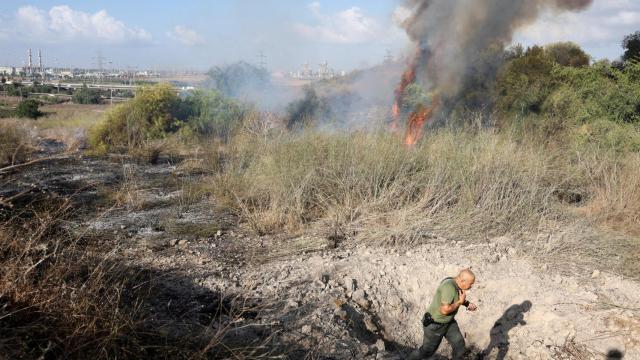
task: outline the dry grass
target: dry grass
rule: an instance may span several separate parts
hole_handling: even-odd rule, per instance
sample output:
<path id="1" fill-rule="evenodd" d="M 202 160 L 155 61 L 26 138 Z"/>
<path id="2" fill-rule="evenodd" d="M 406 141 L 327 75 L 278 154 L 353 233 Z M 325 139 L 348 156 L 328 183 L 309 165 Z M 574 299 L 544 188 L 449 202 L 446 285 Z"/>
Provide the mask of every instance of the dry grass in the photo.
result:
<path id="1" fill-rule="evenodd" d="M 249 320 L 261 312 L 255 301 L 241 297 L 225 297 L 221 294 L 193 285 L 173 273 L 164 273 L 139 267 L 124 259 L 118 248 L 98 239 L 74 235 L 66 229 L 72 204 L 68 199 L 35 201 L 22 209 L 11 208 L 11 216 L 0 222 L 0 352 L 2 358 L 20 359 L 25 358 L 105 359 L 124 358 L 222 359 L 233 358 L 254 359 L 266 357 L 273 349 L 268 346 L 272 335 L 266 325 L 259 326 L 262 331 L 248 334 L 241 329 L 251 327 Z"/>
<path id="2" fill-rule="evenodd" d="M 591 198 L 580 211 L 588 217 L 598 223 L 616 231 L 633 235 L 640 236 L 640 154 L 626 154 L 618 159 L 610 156 L 594 156 L 582 161 L 586 175 L 589 180 L 589 187 Z"/>
<path id="3" fill-rule="evenodd" d="M 325 134 L 283 135 L 269 139 L 238 139 L 230 154 L 224 171 L 212 179 L 212 191 L 227 198 L 256 220 L 263 232 L 271 232 L 283 229 L 294 230 L 315 223 L 342 227 L 348 233 L 355 232 L 362 240 L 380 242 L 414 240 L 421 237 L 425 229 L 439 228 L 460 233 L 516 231 L 521 228 L 534 226 L 543 217 L 553 215 L 554 193 L 565 182 L 566 176 L 557 167 L 555 158 L 541 147 L 519 144 L 505 137 L 488 132 L 477 134 L 445 130 L 433 134 L 417 148 L 406 148 L 395 136 L 382 134 L 329 135 Z"/>
<path id="4" fill-rule="evenodd" d="M 640 158 L 637 153 L 623 153 L 587 147 L 576 150 L 555 142 L 545 142 L 504 132 L 441 129 L 431 133 L 415 148 L 406 148 L 395 135 L 365 133 L 345 134 L 310 132 L 295 134 L 273 132 L 269 134 L 245 132 L 237 136 L 228 147 L 211 149 L 213 175 L 203 182 L 219 206 L 231 206 L 257 234 L 310 231 L 345 234 L 362 242 L 384 244 L 414 244 L 430 240 L 434 235 L 478 239 L 507 234 L 519 239 L 523 243 L 513 245 L 534 249 L 526 241 L 535 241 L 531 235 L 558 232 L 577 238 L 562 241 L 553 257 L 571 259 L 571 264 L 582 264 L 587 268 L 604 259 L 612 271 L 631 276 L 640 268 L 640 243 L 636 240 L 640 230 Z M 578 229 L 582 227 L 590 231 L 568 232 L 554 229 Z"/>
<path id="5" fill-rule="evenodd" d="M 47 115 L 36 122 L 39 129 L 72 128 L 76 129 L 79 128 L 87 130 L 98 122 L 109 108 L 109 105 L 89 105 L 67 104 L 59 104 L 55 105 L 48 105 L 44 106 L 39 109 Z"/>
<path id="6" fill-rule="evenodd" d="M 21 122 L 17 120 L 12 120 L 2 119 L 0 122 L 0 167 L 12 165 L 22 162 L 28 159 L 34 150 L 33 137 L 31 131 Z"/>

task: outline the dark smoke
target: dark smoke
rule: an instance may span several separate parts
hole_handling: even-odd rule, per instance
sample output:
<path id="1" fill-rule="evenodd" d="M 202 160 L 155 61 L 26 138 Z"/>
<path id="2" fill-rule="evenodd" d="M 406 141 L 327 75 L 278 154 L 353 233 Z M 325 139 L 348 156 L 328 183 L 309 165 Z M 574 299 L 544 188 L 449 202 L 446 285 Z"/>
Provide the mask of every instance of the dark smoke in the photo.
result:
<path id="1" fill-rule="evenodd" d="M 591 4 L 593 0 L 407 0 L 405 4 L 413 13 L 403 24 L 411 40 L 424 51 L 419 51 L 417 79 L 427 91 L 436 90 L 444 99 L 456 97 L 464 87 L 465 81 L 470 75 L 470 69 L 481 60 L 482 53 L 488 49 L 497 47 L 502 48 L 510 43 L 516 30 L 535 21 L 544 10 L 558 11 L 577 11 L 585 9 Z"/>

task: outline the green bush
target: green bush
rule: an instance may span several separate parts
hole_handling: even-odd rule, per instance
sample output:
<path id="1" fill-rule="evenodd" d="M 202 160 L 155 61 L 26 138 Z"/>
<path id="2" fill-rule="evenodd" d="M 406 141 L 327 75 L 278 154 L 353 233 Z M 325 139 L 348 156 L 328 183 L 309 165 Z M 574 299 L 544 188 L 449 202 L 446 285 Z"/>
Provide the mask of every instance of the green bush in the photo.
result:
<path id="1" fill-rule="evenodd" d="M 85 85 L 81 88 L 76 90 L 73 95 L 73 102 L 79 104 L 99 104 L 101 100 L 101 94 L 100 90 L 96 89 L 90 89 Z"/>
<path id="2" fill-rule="evenodd" d="M 36 119 L 44 114 L 39 111 L 39 104 L 37 100 L 31 99 L 26 99 L 28 100 L 21 101 L 18 105 L 15 111 L 15 116 L 22 118 L 27 118 Z"/>
<path id="3" fill-rule="evenodd" d="M 556 67 L 552 74 L 558 87 L 550 95 L 544 105 L 545 112 L 571 120 L 579 122 L 584 122 L 591 119 L 602 118 L 617 122 L 636 123 L 640 122 L 640 84 L 634 79 L 637 74 L 635 69 L 631 67 L 622 71 L 617 69 L 606 63 L 600 62 L 591 67 L 582 68 Z"/>
<path id="4" fill-rule="evenodd" d="M 554 88 L 554 80 L 551 73 L 555 63 L 545 55 L 543 48 L 534 46 L 528 49 L 523 56 L 514 59 L 506 65 L 499 75 L 496 86 L 496 101 L 497 109 L 506 113 L 516 113 L 520 114 L 535 113 L 539 113 L 544 102 Z"/>
<path id="5" fill-rule="evenodd" d="M 312 87 L 307 87 L 304 91 L 304 97 L 301 99 L 293 101 L 287 106 L 286 125 L 289 130 L 298 129 L 311 122 L 311 121 L 326 117 L 329 115 L 329 107 L 325 99 L 320 98 Z"/>
<path id="6" fill-rule="evenodd" d="M 90 133 L 89 142 L 92 148 L 100 152 L 105 152 L 117 147 L 133 148 L 142 146 L 150 140 L 162 139 L 179 129 L 188 116 L 181 99 L 177 96 L 176 92 L 170 84 L 160 84 L 155 86 L 142 88 L 131 101 L 117 106 L 108 112 L 105 117 Z"/>
<path id="7" fill-rule="evenodd" d="M 589 55 L 580 48 L 580 46 L 572 42 L 561 42 L 545 46 L 545 53 L 554 61 L 562 66 L 579 67 L 584 67 L 589 65 L 591 59 Z"/>
<path id="8" fill-rule="evenodd" d="M 196 90 L 183 99 L 178 96 L 175 89 L 170 84 L 161 84 L 150 87 L 142 88 L 131 101 L 117 106 L 109 111 L 101 122 L 90 131 L 89 144 L 95 151 L 102 153 L 119 148 L 146 148 L 157 140 L 162 140 L 179 131 L 183 140 L 188 140 L 195 137 L 212 136 L 226 141 L 234 131 L 240 125 L 246 111 L 240 104 L 223 96 L 220 92 L 211 90 Z"/>
<path id="9" fill-rule="evenodd" d="M 429 96 L 420 85 L 416 83 L 413 83 L 406 87 L 403 96 L 403 100 L 401 110 L 404 115 L 408 114 L 412 112 L 420 105 L 425 104 L 430 102 L 430 98 Z"/>
<path id="10" fill-rule="evenodd" d="M 207 74 L 208 78 L 206 85 L 211 88 L 216 89 L 226 96 L 231 97 L 243 97 L 248 92 L 265 90 L 271 87 L 270 77 L 269 73 L 266 69 L 254 66 L 245 62 L 240 62 L 230 65 L 212 68 Z"/>
<path id="11" fill-rule="evenodd" d="M 532 131 L 541 136 L 580 146 L 588 142 L 619 151 L 624 150 L 637 149 L 638 129 L 640 122 L 640 64 L 629 62 L 623 67 L 615 66 L 604 60 L 589 66 L 585 55 L 579 47 L 570 43 L 564 43 L 549 46 L 545 49 L 537 47 L 528 49 L 523 56 L 512 58 L 506 65 L 498 78 L 495 94 L 497 109 L 502 115 L 503 126 L 520 128 L 530 135 Z M 625 126 L 621 124 L 636 124 L 631 126 Z"/>
<path id="12" fill-rule="evenodd" d="M 185 101 L 186 110 L 191 114 L 187 121 L 188 127 L 192 132 L 202 136 L 214 136 L 222 139 L 226 141 L 234 131 L 241 123 L 245 111 L 237 102 L 223 96 L 220 92 L 213 90 L 195 90 Z"/>

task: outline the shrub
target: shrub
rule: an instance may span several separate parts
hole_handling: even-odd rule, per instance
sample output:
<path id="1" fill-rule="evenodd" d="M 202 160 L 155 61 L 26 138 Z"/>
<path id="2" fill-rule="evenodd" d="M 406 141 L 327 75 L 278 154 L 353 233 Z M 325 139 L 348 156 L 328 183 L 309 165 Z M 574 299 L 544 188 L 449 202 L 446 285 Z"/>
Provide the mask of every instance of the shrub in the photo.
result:
<path id="1" fill-rule="evenodd" d="M 271 86 L 269 73 L 266 69 L 254 66 L 245 62 L 240 62 L 222 67 L 214 67 L 207 73 L 208 79 L 206 85 L 219 91 L 226 96 L 231 97 L 244 97 L 249 92 L 257 90 L 266 90 Z"/>
<path id="2" fill-rule="evenodd" d="M 20 83 L 15 82 L 10 85 L 5 85 L 5 91 L 7 91 L 7 95 L 12 96 L 16 96 L 27 97 L 29 94 L 29 88 L 25 87 Z"/>
<path id="3" fill-rule="evenodd" d="M 39 111 L 39 102 L 33 99 L 28 99 L 20 102 L 17 107 L 15 111 L 15 116 L 22 118 L 27 118 L 36 119 L 44 114 Z"/>
<path id="4" fill-rule="evenodd" d="M 181 100 L 171 85 L 167 84 L 160 84 L 155 86 L 142 88 L 131 101 L 117 106 L 109 111 L 101 122 L 90 132 L 89 143 L 92 148 L 100 152 L 108 151 L 114 148 L 122 147 L 129 148 L 139 147 L 151 140 L 166 138 L 169 134 L 178 130 L 188 115 Z"/>
<path id="5" fill-rule="evenodd" d="M 213 90 L 196 90 L 185 101 L 185 105 L 188 109 L 191 115 L 187 121 L 188 128 L 197 134 L 203 136 L 214 136 L 226 141 L 234 131 L 239 126 L 244 115 L 245 111 L 237 102 L 224 97 L 220 92 Z"/>
<path id="6" fill-rule="evenodd" d="M 90 89 L 85 85 L 81 88 L 76 90 L 73 95 L 73 102 L 79 104 L 99 104 L 101 100 L 101 95 L 100 90 L 96 89 Z"/>
<path id="7" fill-rule="evenodd" d="M 404 114 L 408 114 L 414 111 L 419 105 L 429 103 L 431 100 L 429 96 L 420 85 L 416 83 L 413 83 L 405 88 L 405 91 L 403 96 L 402 109 L 401 109 Z"/>
<path id="8" fill-rule="evenodd" d="M 550 73 L 555 64 L 545 54 L 543 49 L 539 47 L 533 47 L 528 49 L 524 55 L 515 59 L 508 63 L 498 76 L 496 87 L 496 103 L 498 110 L 507 113 L 515 113 L 524 114 L 532 112 L 539 113 L 544 102 L 554 88 L 554 80 Z"/>
<path id="9" fill-rule="evenodd" d="M 545 53 L 554 61 L 562 66 L 579 67 L 584 67 L 589 65 L 591 57 L 581 49 L 580 46 L 572 42 L 561 42 L 545 46 Z"/>
<path id="10" fill-rule="evenodd" d="M 599 63 L 591 67 L 582 68 L 556 67 L 552 74 L 558 87 L 551 93 L 544 106 L 545 111 L 568 120 L 575 120 L 582 122 L 597 118 L 603 118 L 618 122 L 636 123 L 640 121 L 640 85 L 634 80 L 635 70 L 632 66 L 622 72 L 606 63 Z M 571 102 L 571 106 L 558 107 L 557 103 L 566 103 Z"/>
<path id="11" fill-rule="evenodd" d="M 304 89 L 304 97 L 301 99 L 293 101 L 287 106 L 286 127 L 291 130 L 300 128 L 314 120 L 327 117 L 329 113 L 329 107 L 325 100 L 319 97 L 316 92 L 311 86 Z"/>
<path id="12" fill-rule="evenodd" d="M 0 123 L 0 167 L 19 163 L 27 160 L 32 151 L 31 136 L 28 130 L 15 122 L 6 120 L 1 122 Z"/>

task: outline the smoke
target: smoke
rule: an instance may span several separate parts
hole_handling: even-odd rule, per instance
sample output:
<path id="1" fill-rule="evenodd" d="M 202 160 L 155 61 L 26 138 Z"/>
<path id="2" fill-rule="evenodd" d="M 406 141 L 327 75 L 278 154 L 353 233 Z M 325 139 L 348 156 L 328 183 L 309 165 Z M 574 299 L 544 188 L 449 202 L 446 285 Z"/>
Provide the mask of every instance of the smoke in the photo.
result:
<path id="1" fill-rule="evenodd" d="M 419 47 L 416 61 L 416 80 L 428 90 L 436 90 L 443 98 L 452 98 L 459 94 L 473 64 L 477 63 L 485 50 L 497 46 L 501 48 L 510 43 L 516 30 L 535 21 L 541 12 L 548 10 L 557 12 L 566 11 L 577 11 L 585 9 L 591 4 L 593 0 L 406 0 L 405 5 L 412 10 L 411 15 L 404 21 L 403 26 L 411 40 Z"/>

